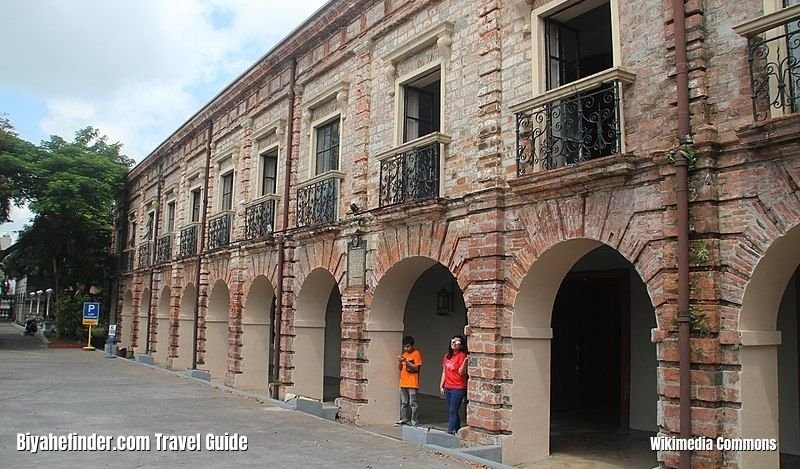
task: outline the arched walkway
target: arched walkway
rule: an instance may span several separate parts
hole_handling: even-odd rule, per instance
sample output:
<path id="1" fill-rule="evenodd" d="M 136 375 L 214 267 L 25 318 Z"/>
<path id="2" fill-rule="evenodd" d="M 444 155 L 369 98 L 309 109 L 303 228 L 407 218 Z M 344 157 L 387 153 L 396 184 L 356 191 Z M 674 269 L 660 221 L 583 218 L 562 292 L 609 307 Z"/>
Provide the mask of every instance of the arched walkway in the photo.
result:
<path id="1" fill-rule="evenodd" d="M 306 277 L 297 299 L 294 326 L 295 331 L 294 346 L 293 393 L 318 400 L 331 400 L 338 395 L 338 383 L 340 379 L 341 331 L 341 296 L 335 279 L 331 273 L 324 269 L 318 267 Z M 324 388 L 328 388 L 328 392 L 324 392 Z"/>
<path id="2" fill-rule="evenodd" d="M 227 369 L 229 334 L 229 307 L 230 297 L 227 284 L 222 280 L 217 280 L 212 287 L 208 303 L 206 318 L 206 327 L 204 368 L 210 373 L 212 380 L 224 380 Z"/>
<path id="3" fill-rule="evenodd" d="M 512 434 L 504 443 L 504 461 L 516 464 L 542 459 L 552 453 L 577 457 L 589 463 L 602 454 L 613 454 L 611 464 L 635 467 L 651 467 L 657 464 L 646 437 L 657 432 L 657 364 L 655 347 L 650 340 L 650 330 L 656 326 L 654 309 L 646 287 L 631 263 L 613 249 L 597 241 L 586 239 L 576 239 L 560 243 L 545 252 L 536 260 L 523 280 L 515 301 L 512 325 L 511 398 L 513 409 L 511 419 Z"/>
<path id="4" fill-rule="evenodd" d="M 131 290 L 126 290 L 123 301 L 121 316 L 120 330 L 118 333 L 119 348 L 130 349 L 133 325 L 133 298 Z"/>
<path id="5" fill-rule="evenodd" d="M 797 395 L 788 389 L 788 377 L 797 374 L 796 360 L 788 362 L 795 368 L 779 377 L 778 359 L 779 353 L 788 359 L 791 354 L 791 344 L 796 344 L 797 330 L 778 330 L 778 313 L 782 311 L 782 325 L 786 326 L 797 322 L 796 302 L 797 284 L 791 286 L 790 282 L 800 263 L 800 224 L 773 242 L 755 268 L 745 289 L 739 319 L 739 329 L 742 347 L 740 351 L 741 373 L 741 402 L 740 425 L 742 438 L 778 438 L 783 452 L 784 437 L 778 433 L 780 429 L 794 434 L 787 437 L 787 450 L 796 451 L 800 445 L 788 441 L 797 438 L 797 430 L 790 427 L 790 422 L 797 422 Z M 741 458 L 743 467 L 779 467 L 780 454 L 774 451 L 742 451 Z M 788 409 L 779 409 L 779 379 L 786 382 L 786 393 L 781 396 L 780 403 Z M 787 336 L 790 345 L 785 351 L 781 345 L 783 335 Z M 782 415 L 786 415 L 786 424 L 778 425 Z"/>
<path id="6" fill-rule="evenodd" d="M 244 305 L 242 321 L 243 334 L 242 341 L 242 373 L 237 378 L 237 388 L 267 392 L 269 384 L 271 364 L 272 334 L 272 318 L 274 318 L 275 296 L 274 290 L 268 279 L 264 275 L 256 277 L 253 281 Z"/>
<path id="7" fill-rule="evenodd" d="M 170 286 L 165 286 L 162 290 L 159 301 L 156 317 L 157 324 L 156 339 L 156 343 L 151 345 L 151 348 L 154 352 L 154 362 L 160 364 L 166 364 L 169 356 L 170 336 L 170 313 L 171 291 Z"/>
<path id="8" fill-rule="evenodd" d="M 420 401 L 431 395 L 427 406 L 421 405 L 420 423 L 446 429 L 447 416 L 444 402 L 438 402 L 442 358 L 448 349 L 448 339 L 454 335 L 463 333 L 466 322 L 466 309 L 462 293 L 454 277 L 446 267 L 430 258 L 418 256 L 404 259 L 392 266 L 382 277 L 375 291 L 366 326 L 369 343 L 367 350 L 367 394 L 369 403 L 360 409 L 359 420 L 360 424 L 387 424 L 397 420 L 399 415 L 397 356 L 402 353 L 402 339 L 405 334 L 415 338 L 416 346 L 422 353 L 423 363 L 420 375 Z M 462 427 L 467 425 L 462 419 Z"/>
<path id="9" fill-rule="evenodd" d="M 193 358 L 194 318 L 194 310 L 197 298 L 197 291 L 193 284 L 189 283 L 183 289 L 181 297 L 180 308 L 178 320 L 178 342 L 177 357 L 174 358 L 172 368 L 177 370 L 181 370 L 191 368 Z"/>

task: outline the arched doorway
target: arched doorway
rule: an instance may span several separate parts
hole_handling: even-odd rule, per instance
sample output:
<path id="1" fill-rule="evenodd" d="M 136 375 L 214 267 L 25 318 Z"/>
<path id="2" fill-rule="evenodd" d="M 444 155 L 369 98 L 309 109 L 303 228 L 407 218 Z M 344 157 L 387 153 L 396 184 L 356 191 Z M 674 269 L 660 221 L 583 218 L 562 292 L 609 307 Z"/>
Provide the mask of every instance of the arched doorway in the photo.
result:
<path id="1" fill-rule="evenodd" d="M 229 328 L 228 324 L 230 295 L 227 285 L 223 280 L 217 280 L 212 287 L 208 303 L 206 318 L 206 326 L 204 367 L 209 373 L 212 380 L 224 380 L 227 369 Z"/>
<path id="2" fill-rule="evenodd" d="M 150 289 L 146 287 L 142 293 L 139 310 L 138 319 L 137 337 L 135 351 L 137 353 L 147 353 L 146 346 L 147 346 L 148 322 L 148 316 L 150 312 L 151 294 Z"/>
<path id="3" fill-rule="evenodd" d="M 341 351 L 341 295 L 335 278 L 325 269 L 319 268 L 312 271 L 306 278 L 297 299 L 295 321 L 293 388 L 292 392 L 298 395 L 327 402 L 333 401 L 339 395 Z"/>
<path id="4" fill-rule="evenodd" d="M 774 467 L 798 462 L 800 425 L 798 414 L 797 344 L 798 302 L 797 270 L 800 263 L 800 225 L 791 229 L 783 236 L 775 240 L 757 264 L 745 288 L 739 320 L 739 330 L 741 337 L 740 361 L 741 365 L 741 400 L 740 425 L 742 438 L 767 439 L 778 439 L 780 451 L 741 451 L 742 467 Z"/>
<path id="5" fill-rule="evenodd" d="M 242 340 L 242 373 L 237 378 L 237 387 L 264 393 L 268 392 L 272 361 L 271 352 L 273 341 L 273 331 L 272 326 L 275 309 L 275 295 L 274 290 L 268 279 L 264 275 L 256 277 L 253 281 L 244 305 L 242 320 L 243 335 Z"/>
<path id="6" fill-rule="evenodd" d="M 121 315 L 121 320 L 120 329 L 118 332 L 118 348 L 129 350 L 131 344 L 133 320 L 134 315 L 133 308 L 133 296 L 131 290 L 126 290 L 123 300 Z"/>
<path id="7" fill-rule="evenodd" d="M 172 368 L 178 370 L 187 369 L 191 367 L 193 359 L 193 341 L 195 332 L 194 311 L 197 298 L 197 291 L 193 284 L 189 283 L 183 289 L 181 297 L 178 321 L 178 342 L 177 357 L 174 358 Z"/>
<path id="8" fill-rule="evenodd" d="M 405 335 L 414 336 L 416 348 L 422 352 L 423 364 L 420 374 L 420 424 L 447 430 L 447 409 L 439 394 L 442 358 L 448 349 L 448 339 L 454 335 L 463 334 L 467 319 L 463 295 L 455 279 L 447 267 L 427 257 L 411 257 L 398 262 L 385 273 L 376 288 L 366 327 L 369 344 L 367 351 L 367 391 L 368 403 L 360 410 L 359 419 L 362 424 L 390 424 L 399 418 L 397 356 L 402 353 L 402 340 Z M 462 418 L 462 427 L 467 424 Z"/>
<path id="9" fill-rule="evenodd" d="M 171 290 L 169 286 L 165 286 L 162 290 L 159 301 L 156 318 L 157 323 L 156 334 L 156 343 L 150 347 L 154 350 L 154 362 L 160 364 L 166 364 L 169 356 L 170 338 L 170 316 Z"/>
<path id="10" fill-rule="evenodd" d="M 561 243 L 545 252 L 536 260 L 522 283 L 515 303 L 512 327 L 512 435 L 504 444 L 504 460 L 516 464 L 537 460 L 552 454 L 560 458 L 576 458 L 587 463 L 600 462 L 636 467 L 651 467 L 657 464 L 655 454 L 650 450 L 648 437 L 657 433 L 657 408 L 658 402 L 656 349 L 650 340 L 650 330 L 656 327 L 654 308 L 646 287 L 632 264 L 615 250 L 594 240 L 578 239 Z"/>

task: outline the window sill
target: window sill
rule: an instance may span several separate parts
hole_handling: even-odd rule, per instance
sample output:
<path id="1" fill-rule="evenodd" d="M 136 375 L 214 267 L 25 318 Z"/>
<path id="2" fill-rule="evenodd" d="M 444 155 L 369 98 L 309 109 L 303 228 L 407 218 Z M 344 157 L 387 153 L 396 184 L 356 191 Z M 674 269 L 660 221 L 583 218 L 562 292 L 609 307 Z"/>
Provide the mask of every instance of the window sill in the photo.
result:
<path id="1" fill-rule="evenodd" d="M 507 181 L 514 193 L 520 195 L 534 195 L 539 198 L 586 193 L 608 188 L 621 186 L 631 178 L 636 168 L 634 154 L 617 154 L 586 161 L 575 165 L 564 166 L 556 169 L 538 171 Z"/>
<path id="2" fill-rule="evenodd" d="M 341 171 L 337 170 L 331 170 L 320 174 L 301 182 L 296 185 L 296 189 L 301 189 L 323 180 L 331 178 L 336 178 L 341 180 L 345 179 L 346 174 Z"/>
<path id="3" fill-rule="evenodd" d="M 374 158 L 378 161 L 385 160 L 398 154 L 403 153 L 411 149 L 427 145 L 434 142 L 438 142 L 439 144 L 446 145 L 450 143 L 452 139 L 451 137 L 440 132 L 435 132 L 397 146 L 376 154 Z"/>

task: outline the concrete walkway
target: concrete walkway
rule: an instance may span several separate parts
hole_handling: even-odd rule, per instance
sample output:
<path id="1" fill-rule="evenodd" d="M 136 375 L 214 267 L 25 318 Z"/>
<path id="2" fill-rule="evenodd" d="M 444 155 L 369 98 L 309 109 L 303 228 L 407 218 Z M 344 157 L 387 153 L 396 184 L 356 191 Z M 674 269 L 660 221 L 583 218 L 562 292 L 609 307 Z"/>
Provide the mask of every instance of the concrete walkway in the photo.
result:
<path id="1" fill-rule="evenodd" d="M 165 371 L 139 365 L 123 359 L 106 359 L 103 353 L 71 349 L 47 349 L 38 337 L 25 337 L 9 323 L 0 324 L 0 466 L 13 468 L 32 467 L 279 467 L 294 468 L 319 467 L 370 468 L 395 467 L 456 468 L 471 467 L 468 463 L 409 444 L 303 414 L 240 397 Z M 17 450 L 18 435 L 27 433 L 34 437 L 52 435 L 108 435 L 116 445 L 118 436 L 139 436 L 150 444 L 150 451 L 45 451 L 34 453 Z M 157 451 L 156 433 L 178 436 L 201 435 L 201 451 Z M 210 451 L 204 447 L 208 433 L 224 438 L 225 432 L 247 437 L 247 451 Z"/>

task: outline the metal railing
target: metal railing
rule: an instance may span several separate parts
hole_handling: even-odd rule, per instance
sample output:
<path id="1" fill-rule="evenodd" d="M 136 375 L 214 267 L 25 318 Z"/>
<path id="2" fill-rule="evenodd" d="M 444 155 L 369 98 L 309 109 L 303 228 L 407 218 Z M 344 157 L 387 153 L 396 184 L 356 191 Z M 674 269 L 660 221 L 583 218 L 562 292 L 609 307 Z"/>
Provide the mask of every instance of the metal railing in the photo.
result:
<path id="1" fill-rule="evenodd" d="M 179 253 L 180 257 L 185 257 L 197 254 L 198 237 L 199 225 L 196 223 L 180 230 L 179 249 Z"/>
<path id="2" fill-rule="evenodd" d="M 245 239 L 252 240 L 266 237 L 271 235 L 273 231 L 274 223 L 276 201 L 273 199 L 269 199 L 245 208 Z"/>
<path id="3" fill-rule="evenodd" d="M 149 267 L 152 263 L 152 243 L 149 241 L 139 246 L 138 251 L 138 268 Z"/>
<path id="4" fill-rule="evenodd" d="M 748 37 L 748 59 L 751 81 L 751 92 L 754 120 L 761 121 L 777 116 L 800 112 L 800 19 L 795 18 L 767 31 Z"/>
<path id="5" fill-rule="evenodd" d="M 297 190 L 297 227 L 310 226 L 334 222 L 336 219 L 336 210 L 338 202 L 338 193 L 339 179 L 335 177 L 330 177 L 313 183 Z"/>
<path id="6" fill-rule="evenodd" d="M 172 257 L 172 235 L 168 234 L 160 237 L 156 243 L 155 262 L 157 263 L 166 262 L 170 261 Z"/>
<path id="7" fill-rule="evenodd" d="M 230 243 L 232 213 L 226 212 L 209 219 L 208 226 L 208 249 L 211 250 L 226 246 Z"/>
<path id="8" fill-rule="evenodd" d="M 423 200 L 437 197 L 439 193 L 440 157 L 440 142 L 434 141 L 407 150 L 381 161 L 380 174 L 379 205 L 382 207 L 412 201 Z"/>
<path id="9" fill-rule="evenodd" d="M 517 112 L 516 117 L 516 147 L 517 175 L 521 176 L 537 170 L 546 170 L 578 163 L 591 159 L 610 155 L 621 152 L 620 95 L 622 81 L 614 80 L 595 89 L 547 102 L 532 110 Z"/>

